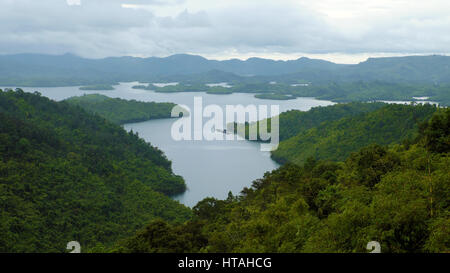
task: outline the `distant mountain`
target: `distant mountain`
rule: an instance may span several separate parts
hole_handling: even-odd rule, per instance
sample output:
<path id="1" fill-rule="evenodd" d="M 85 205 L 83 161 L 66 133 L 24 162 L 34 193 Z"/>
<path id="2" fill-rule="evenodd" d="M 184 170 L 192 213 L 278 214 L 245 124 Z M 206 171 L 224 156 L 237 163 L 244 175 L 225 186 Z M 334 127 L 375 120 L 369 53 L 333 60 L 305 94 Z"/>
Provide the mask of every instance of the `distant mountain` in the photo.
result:
<path id="1" fill-rule="evenodd" d="M 312 70 L 320 70 L 333 71 L 346 66 L 347 65 L 336 64 L 328 61 L 311 59 L 303 57 L 296 60 L 280 61 L 276 61 L 268 59 L 256 58 L 250 58 L 246 61 L 238 60 L 229 60 L 218 62 L 218 66 L 217 69 L 245 76 L 270 75 L 279 75 Z"/>
<path id="2" fill-rule="evenodd" d="M 449 154 L 450 148 L 450 110 L 437 110 L 429 106 L 388 105 L 375 111 L 331 122 L 330 130 L 319 124 L 301 134 L 299 140 L 308 142 L 292 143 L 289 155 L 295 164 L 285 164 L 244 188 L 238 196 L 231 194 L 224 201 L 206 197 L 193 208 L 194 217 L 184 224 L 172 224 L 158 220 L 152 222 L 131 237 L 118 243 L 110 252 L 135 253 L 154 253 L 159 252 L 192 253 L 200 252 L 223 253 L 366 253 L 367 242 L 376 239 L 381 243 L 383 253 L 448 253 L 450 249 L 448 228 L 450 224 L 449 212 L 450 170 Z M 417 135 L 416 141 L 387 146 L 381 146 L 372 142 L 387 143 L 400 141 L 402 136 Z M 413 129 L 415 121 L 426 120 L 417 131 Z M 344 108 L 333 107 L 327 116 L 333 118 L 332 114 L 336 109 L 340 114 Z M 321 116 L 317 114 L 317 119 L 303 119 L 317 124 Z M 304 153 L 309 153 L 310 157 L 300 160 Z M 347 157 L 341 156 L 351 151 Z M 427 118 L 435 111 L 432 118 Z"/>
<path id="3" fill-rule="evenodd" d="M 371 58 L 364 62 L 354 65 L 336 64 L 328 61 L 311 59 L 303 57 L 296 60 L 278 61 L 268 59 L 252 58 L 244 61 L 236 59 L 222 61 L 210 60 L 200 56 L 184 54 L 178 54 L 163 58 L 112 57 L 101 59 L 86 59 L 70 54 L 60 55 L 18 54 L 0 56 L 0 85 L 7 86 L 54 86 L 100 84 L 110 84 L 122 81 L 138 81 L 147 82 L 172 80 L 170 81 L 199 82 L 234 81 L 257 82 L 275 81 L 293 83 L 301 81 L 320 82 L 384 81 L 389 82 L 416 82 L 437 84 L 450 82 L 450 57 L 444 56 L 418 56 L 383 58 Z"/>
<path id="4" fill-rule="evenodd" d="M 221 70 L 214 69 L 203 73 L 187 74 L 182 74 L 162 76 L 157 79 L 163 82 L 172 82 L 195 83 L 210 83 L 233 82 L 247 82 L 248 80 L 246 77 L 237 75 L 233 73 L 221 71 Z"/>
<path id="5" fill-rule="evenodd" d="M 450 82 L 450 56 L 432 55 L 430 56 L 416 56 L 398 57 L 376 58 L 370 58 L 366 61 L 354 66 L 349 66 L 346 72 L 347 80 L 363 80 L 367 81 L 376 80 L 381 80 L 391 82 L 421 82 L 437 84 Z"/>

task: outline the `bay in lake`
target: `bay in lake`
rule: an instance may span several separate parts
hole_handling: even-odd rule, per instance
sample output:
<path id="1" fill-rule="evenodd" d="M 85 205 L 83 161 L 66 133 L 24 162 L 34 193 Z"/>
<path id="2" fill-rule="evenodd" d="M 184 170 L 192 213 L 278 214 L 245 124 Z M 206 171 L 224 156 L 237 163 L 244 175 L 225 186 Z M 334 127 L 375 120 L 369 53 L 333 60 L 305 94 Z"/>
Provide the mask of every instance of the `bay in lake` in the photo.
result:
<path id="1" fill-rule="evenodd" d="M 184 177 L 188 188 L 184 194 L 174 197 L 182 203 L 192 207 L 199 201 L 206 197 L 212 197 L 223 199 L 227 197 L 229 191 L 238 194 L 245 187 L 249 187 L 254 180 L 262 177 L 265 172 L 278 168 L 278 164 L 270 159 L 270 153 L 260 151 L 260 144 L 243 140 L 225 141 L 209 141 L 205 140 L 197 141 L 174 141 L 171 136 L 171 128 L 176 119 L 161 119 L 137 123 L 125 124 L 123 128 L 136 132 L 147 141 L 161 149 L 172 162 L 172 166 L 175 173 Z M 224 108 L 225 105 L 269 105 L 279 105 L 280 112 L 294 109 L 306 111 L 313 107 L 332 105 L 330 101 L 317 100 L 313 98 L 298 98 L 294 100 L 268 100 L 255 98 L 254 94 L 244 93 L 236 93 L 225 95 L 214 95 L 201 92 L 177 93 L 159 93 L 151 91 L 135 89 L 130 88 L 139 83 L 121 83 L 120 85 L 114 86 L 115 90 L 107 91 L 93 91 L 79 90 L 79 87 L 23 88 L 24 91 L 30 92 L 39 91 L 42 95 L 58 101 L 74 96 L 79 96 L 85 94 L 99 93 L 110 97 L 131 100 L 165 102 L 171 102 L 187 106 L 193 109 L 194 97 L 201 97 L 204 106 L 215 104 Z"/>

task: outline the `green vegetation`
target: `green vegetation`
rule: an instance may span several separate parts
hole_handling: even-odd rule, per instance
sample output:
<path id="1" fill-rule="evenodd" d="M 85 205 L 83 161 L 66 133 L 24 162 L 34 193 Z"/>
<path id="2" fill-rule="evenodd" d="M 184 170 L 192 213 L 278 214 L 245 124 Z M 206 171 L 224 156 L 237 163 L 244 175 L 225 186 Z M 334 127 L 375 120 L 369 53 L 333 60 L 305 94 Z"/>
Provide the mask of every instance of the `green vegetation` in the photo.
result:
<path id="1" fill-rule="evenodd" d="M 272 84 L 236 84 L 229 90 L 233 92 L 256 93 L 263 93 L 256 96 L 262 96 L 270 99 L 271 94 L 298 97 L 313 97 L 318 99 L 329 100 L 336 102 L 363 102 L 383 100 L 404 101 L 414 101 L 414 97 L 430 97 L 430 100 L 438 102 L 443 105 L 450 105 L 450 85 L 446 84 L 439 85 L 423 84 L 414 84 L 396 83 L 380 82 L 376 81 L 372 82 L 360 82 L 338 83 L 325 83 L 311 84 L 307 86 L 294 86 L 282 83 Z M 271 99 L 277 99 L 276 96 Z"/>
<path id="2" fill-rule="evenodd" d="M 296 99 L 296 97 L 294 97 L 291 95 L 277 94 L 271 93 L 268 93 L 264 94 L 257 94 L 253 97 L 260 99 L 280 100 L 287 100 Z"/>
<path id="3" fill-rule="evenodd" d="M 410 101 L 414 101 L 413 97 L 420 97 L 425 96 L 430 97 L 430 100 L 437 101 L 444 105 L 449 105 L 448 95 L 450 88 L 448 84 L 438 85 L 410 84 L 381 82 L 376 81 L 374 82 L 362 82 L 340 83 L 336 83 L 316 85 L 311 85 L 297 89 L 292 93 L 298 96 L 311 96 L 319 99 L 332 100 L 338 102 L 361 101 L 391 100 Z"/>
<path id="4" fill-rule="evenodd" d="M 297 110 L 292 110 L 279 114 L 279 140 L 282 141 L 292 137 L 300 133 L 317 126 L 326 121 L 334 121 L 345 117 L 354 116 L 376 110 L 387 105 L 384 103 L 368 103 L 352 102 L 354 103 L 337 104 L 324 107 L 315 107 L 305 112 Z M 259 127 L 261 124 L 268 127 L 268 133 L 271 129 L 270 117 L 268 120 L 264 120 L 257 123 L 245 124 L 245 138 L 248 139 L 250 126 L 257 126 L 257 131 L 259 134 Z M 237 124 L 235 124 L 235 133 L 237 133 Z"/>
<path id="5" fill-rule="evenodd" d="M 428 119 L 438 109 L 433 105 L 428 104 L 422 105 L 400 105 L 380 103 L 355 103 L 338 104 L 325 107 L 316 107 L 306 112 L 294 110 L 279 114 L 279 135 L 280 143 L 278 149 L 272 152 L 271 158 L 280 163 L 288 163 L 303 164 L 307 158 L 312 157 L 318 159 L 338 161 L 343 160 L 352 152 L 372 143 L 377 143 L 381 145 L 387 145 L 393 143 L 398 143 L 405 139 L 415 137 L 418 122 Z M 255 123 L 245 123 L 245 138 L 249 140 L 249 130 L 255 128 L 259 135 L 260 126 L 267 126 L 270 133 L 271 127 L 270 119 Z M 234 124 L 234 132 L 239 133 L 238 124 Z"/>
<path id="6" fill-rule="evenodd" d="M 132 100 L 125 100 L 117 98 L 110 98 L 106 96 L 97 94 L 91 94 L 78 97 L 72 97 L 66 100 L 68 103 L 79 106 L 90 112 L 95 113 L 116 124 L 120 124 L 144 121 L 152 119 L 166 118 L 170 118 L 172 109 L 177 104 L 169 103 L 143 102 Z"/>
<path id="7" fill-rule="evenodd" d="M 218 86 L 212 86 L 214 87 L 209 87 L 206 93 L 211 94 L 224 95 L 228 94 L 232 94 L 233 92 L 231 88 L 224 87 Z"/>
<path id="8" fill-rule="evenodd" d="M 263 94 L 267 93 L 287 95 L 313 97 L 341 102 L 384 100 L 412 100 L 413 96 L 427 96 L 443 105 L 450 106 L 450 56 L 415 56 L 384 58 L 371 58 L 364 62 L 354 65 L 346 65 L 305 58 L 289 61 L 276 61 L 257 58 L 251 58 L 245 61 L 230 60 L 224 61 L 208 60 L 200 56 L 180 54 L 163 58 L 138 58 L 128 57 L 99 59 L 95 60 L 82 58 L 69 54 L 58 56 L 32 54 L 0 55 L 0 86 L 43 86 L 112 85 L 121 82 L 179 82 L 179 86 L 170 86 L 158 88 L 151 85 L 147 87 L 142 85 L 136 88 L 156 90 L 160 92 L 177 92 L 202 91 L 217 94 L 236 92 L 242 92 Z M 204 84 L 215 82 L 227 82 L 233 86 L 229 89 L 209 87 Z M 311 83 L 307 86 L 292 86 L 297 83 Z"/>
<path id="9" fill-rule="evenodd" d="M 417 131 L 417 124 L 429 118 L 437 109 L 435 106 L 427 104 L 414 106 L 404 105 L 387 105 L 373 112 L 363 113 L 359 115 L 347 117 L 332 121 L 325 121 L 318 126 L 307 130 L 300 130 L 295 136 L 280 142 L 278 149 L 272 152 L 272 158 L 277 161 L 284 163 L 288 162 L 298 164 L 303 164 L 307 158 L 312 157 L 318 159 L 338 161 L 343 160 L 352 152 L 372 143 L 377 143 L 381 145 L 387 145 L 393 143 L 397 143 L 405 139 L 413 139 Z"/>
<path id="10" fill-rule="evenodd" d="M 337 64 L 321 60 L 308 59 L 303 57 L 296 60 L 284 61 L 279 61 L 257 58 L 251 58 L 245 61 L 233 60 L 218 61 L 214 60 L 208 60 L 200 56 L 181 54 L 171 56 L 164 58 L 155 58 L 115 57 L 100 59 L 86 59 L 70 54 L 58 56 L 35 54 L 0 55 L 0 86 L 56 86 L 106 84 L 137 81 L 144 82 L 178 82 L 194 84 L 201 84 L 219 82 L 238 83 L 268 83 L 272 81 L 289 84 L 303 82 L 316 84 L 343 83 L 363 81 L 370 82 L 376 81 L 393 83 L 426 84 L 430 85 L 450 83 L 450 56 L 414 56 L 383 58 L 371 58 L 364 62 L 354 65 Z"/>
<path id="11" fill-rule="evenodd" d="M 218 86 L 212 86 L 210 87 L 206 85 L 202 84 L 184 84 L 168 85 L 163 87 L 159 87 L 152 84 L 147 85 L 149 86 L 143 85 L 136 85 L 131 88 L 138 89 L 149 90 L 153 90 L 156 92 L 166 93 L 187 92 L 205 92 L 209 94 L 230 94 L 234 92 L 229 88 Z"/>
<path id="12" fill-rule="evenodd" d="M 118 123 L 128 118 L 132 108 L 140 109 L 138 113 L 148 113 L 148 103 L 118 100 L 99 95 L 89 95 L 58 102 L 17 89 L 0 93 L 0 252 L 64 252 L 67 241 L 80 241 L 85 252 L 366 252 L 366 243 L 374 240 L 381 243 L 382 252 L 450 252 L 450 199 L 450 110 L 429 105 L 389 105 L 382 103 L 353 103 L 314 108 L 307 112 L 289 111 L 280 115 L 280 147 L 272 155 L 286 164 L 253 182 L 251 188 L 244 188 L 239 196 L 229 195 L 225 201 L 206 197 L 191 210 L 168 197 L 186 190 L 183 179 L 172 172 L 171 163 L 161 151 L 145 142 L 132 132 L 128 133 L 108 118 Z"/>
<path id="13" fill-rule="evenodd" d="M 382 100 L 405 101 L 415 101 L 414 97 L 429 97 L 431 101 L 435 101 L 445 106 L 450 106 L 450 85 L 446 84 L 412 84 L 381 82 L 377 81 L 369 82 L 352 82 L 326 83 L 310 84 L 306 86 L 292 86 L 291 84 L 281 83 L 272 84 L 265 82 L 260 82 L 250 83 L 240 82 L 234 83 L 232 87 L 228 88 L 222 87 L 209 87 L 203 84 L 196 83 L 192 84 L 185 84 L 181 83 L 177 85 L 158 87 L 152 85 L 146 86 L 141 85 L 135 86 L 132 88 L 151 90 L 158 92 L 205 92 L 213 94 L 223 92 L 227 94 L 232 93 L 257 93 L 256 98 L 281 100 L 286 99 L 294 99 L 297 97 L 313 97 L 318 99 L 329 100 L 336 102 L 365 102 Z"/>
<path id="14" fill-rule="evenodd" d="M 431 120 L 422 124 L 414 141 L 387 147 L 374 144 L 365 147 L 351 154 L 342 162 L 319 161 L 309 158 L 303 165 L 287 164 L 255 181 L 250 188 L 244 188 L 239 196 L 230 195 L 225 201 L 207 197 L 193 208 L 194 218 L 182 224 L 171 224 L 161 220 L 156 220 L 130 238 L 121 242 L 109 251 L 116 252 L 330 252 L 367 252 L 366 246 L 369 241 L 380 241 L 382 252 L 450 252 L 450 199 L 450 109 L 437 110 Z M 389 115 L 395 113 L 402 114 L 403 108 L 395 108 L 393 113 L 387 108 L 380 109 Z M 418 113 L 427 112 L 429 107 L 414 108 Z M 381 126 L 380 130 L 389 129 Z"/>
<path id="15" fill-rule="evenodd" d="M 132 132 L 127 132 L 120 127 L 96 115 L 91 114 L 66 102 L 55 102 L 43 97 L 38 93 L 30 94 L 18 89 L 14 91 L 0 92 L 0 252 L 64 252 L 67 242 L 75 240 L 80 242 L 85 251 L 93 250 L 100 251 L 120 239 L 130 235 L 152 220 L 160 218 L 170 222 L 183 222 L 191 217 L 191 210 L 167 196 L 184 192 L 186 187 L 182 177 L 173 174 L 170 162 L 160 150 L 151 146 Z"/>
<path id="16" fill-rule="evenodd" d="M 132 87 L 136 89 L 152 90 L 163 93 L 182 92 L 205 92 L 207 91 L 211 88 L 207 86 L 202 84 L 193 84 L 195 85 L 187 84 L 183 84 L 169 85 L 161 87 L 156 86 L 152 84 L 150 84 L 147 86 L 140 85 L 134 86 Z"/>
<path id="17" fill-rule="evenodd" d="M 104 84 L 97 84 L 95 85 L 83 86 L 78 89 L 82 90 L 114 90 L 114 87 L 110 85 Z"/>
<path id="18" fill-rule="evenodd" d="M 126 57 L 89 60 L 69 54 L 58 56 L 19 54 L 0 56 L 0 86 L 82 86 L 80 90 L 110 90 L 119 82 L 180 82 L 166 87 L 138 85 L 132 88 L 168 92 L 206 92 L 210 94 L 251 93 L 262 99 L 290 99 L 308 97 L 350 103 L 315 108 L 307 112 L 289 111 L 280 115 L 280 145 L 271 157 L 284 165 L 256 180 L 238 196 L 229 195 L 225 201 L 206 197 L 191 210 L 169 197 L 186 191 L 184 180 L 173 173 L 171 163 L 159 149 L 147 143 L 132 132 L 126 132 L 119 124 L 169 117 L 174 104 L 130 101 L 93 94 L 57 102 L 21 90 L 0 92 L 0 252 L 64 252 L 67 242 L 75 240 L 81 243 L 84 252 L 367 252 L 366 243 L 373 240 L 381 243 L 382 252 L 450 252 L 450 110 L 427 105 L 390 105 L 364 102 L 383 100 L 414 101 L 413 97 L 425 97 L 450 107 L 450 56 L 423 56 L 371 59 L 356 65 L 342 65 L 304 58 L 287 62 L 251 58 L 247 60 L 211 61 L 198 56 L 176 55 L 165 58 L 140 58 Z M 206 86 L 211 82 L 228 82 L 232 87 Z M 260 127 L 262 123 L 247 124 L 245 129 L 247 136 L 250 126 Z"/>
<path id="19" fill-rule="evenodd" d="M 205 84 L 201 83 L 180 83 L 176 85 L 170 85 L 162 87 L 158 87 L 151 84 L 147 85 L 137 85 L 132 87 L 136 89 L 153 90 L 157 92 L 205 92 L 213 94 L 218 94 L 223 93 L 227 94 L 234 93 L 265 93 L 257 95 L 265 95 L 262 97 L 267 97 L 271 96 L 279 98 L 289 97 L 300 87 L 294 87 L 290 85 L 282 84 L 271 84 L 263 82 L 254 83 L 236 82 L 233 86 L 229 87 L 215 86 L 209 86 Z M 287 96 L 280 96 L 284 94 Z"/>

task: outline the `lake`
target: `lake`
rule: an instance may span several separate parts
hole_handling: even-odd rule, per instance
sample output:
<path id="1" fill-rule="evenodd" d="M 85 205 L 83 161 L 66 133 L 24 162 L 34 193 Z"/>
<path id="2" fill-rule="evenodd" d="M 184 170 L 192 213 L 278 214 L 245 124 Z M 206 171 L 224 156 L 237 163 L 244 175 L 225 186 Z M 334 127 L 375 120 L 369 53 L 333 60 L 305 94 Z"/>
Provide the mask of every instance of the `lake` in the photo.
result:
<path id="1" fill-rule="evenodd" d="M 269 152 L 260 151 L 260 144 L 243 140 L 223 141 L 216 140 L 210 141 L 204 140 L 176 141 L 171 138 L 171 125 L 178 119 L 160 119 L 123 125 L 126 130 L 132 130 L 151 144 L 161 149 L 172 162 L 173 171 L 185 179 L 188 189 L 184 194 L 174 197 L 182 203 L 191 207 L 201 200 L 206 197 L 213 197 L 225 200 L 229 191 L 236 195 L 245 187 L 249 187 L 255 179 L 263 177 L 264 173 L 278 167 L 277 163 L 271 160 Z M 279 105 L 280 112 L 295 109 L 306 111 L 313 107 L 330 105 L 334 103 L 330 101 L 317 100 L 313 98 L 299 98 L 292 100 L 276 100 L 258 99 L 249 93 L 236 93 L 224 95 L 214 95 L 201 92 L 177 93 L 159 93 L 151 91 L 135 89 L 130 88 L 139 83 L 125 83 L 115 86 L 115 90 L 107 91 L 93 91 L 79 90 L 79 87 L 23 88 L 24 91 L 30 92 L 39 91 L 42 95 L 58 101 L 74 96 L 97 93 L 116 98 L 120 98 L 129 100 L 133 99 L 141 101 L 171 102 L 188 106 L 193 110 L 194 97 L 201 97 L 204 106 L 215 104 L 223 107 L 227 105 L 269 105 Z"/>

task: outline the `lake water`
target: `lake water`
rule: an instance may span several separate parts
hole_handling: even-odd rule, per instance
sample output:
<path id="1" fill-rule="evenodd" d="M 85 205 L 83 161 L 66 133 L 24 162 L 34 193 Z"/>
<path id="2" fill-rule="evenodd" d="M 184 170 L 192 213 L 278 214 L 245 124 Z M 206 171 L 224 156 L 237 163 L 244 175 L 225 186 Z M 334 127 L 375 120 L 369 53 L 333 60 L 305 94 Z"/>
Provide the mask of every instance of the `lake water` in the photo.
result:
<path id="1" fill-rule="evenodd" d="M 167 156 L 172 162 L 172 166 L 175 173 L 181 175 L 185 179 L 188 189 L 184 194 L 174 197 L 182 203 L 192 207 L 199 201 L 206 197 L 212 197 L 223 199 L 227 197 L 229 191 L 238 194 L 245 187 L 249 187 L 254 180 L 262 177 L 265 172 L 278 168 L 278 164 L 270 159 L 270 153 L 260 151 L 260 144 L 243 140 L 225 141 L 209 141 L 205 140 L 199 141 L 174 141 L 171 136 L 171 128 L 176 119 L 161 119 L 137 123 L 125 124 L 123 128 L 136 132 L 147 141 L 164 151 Z M 79 96 L 85 94 L 99 93 L 113 98 L 132 99 L 143 101 L 170 102 L 185 105 L 193 109 L 194 97 L 201 97 L 204 106 L 215 104 L 223 107 L 227 105 L 269 105 L 279 105 L 280 112 L 295 109 L 306 111 L 313 107 L 332 105 L 330 101 L 317 100 L 313 98 L 298 98 L 294 100 L 268 100 L 255 98 L 254 94 L 244 93 L 237 93 L 225 95 L 213 95 L 202 92 L 176 93 L 158 93 L 151 91 L 135 89 L 130 88 L 139 83 L 122 83 L 110 91 L 93 91 L 79 90 L 80 87 L 23 88 L 24 91 L 32 92 L 37 91 L 50 98 L 58 101 L 73 96 Z"/>

